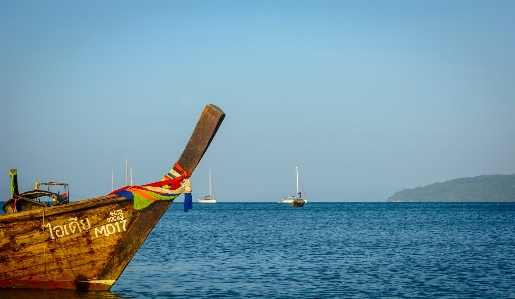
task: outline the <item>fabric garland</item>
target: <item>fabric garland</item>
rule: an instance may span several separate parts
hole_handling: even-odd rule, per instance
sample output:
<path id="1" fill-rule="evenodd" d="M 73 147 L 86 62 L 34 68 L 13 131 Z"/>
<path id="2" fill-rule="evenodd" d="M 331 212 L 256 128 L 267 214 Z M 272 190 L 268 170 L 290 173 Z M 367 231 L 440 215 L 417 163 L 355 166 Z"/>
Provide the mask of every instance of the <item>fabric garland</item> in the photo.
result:
<path id="1" fill-rule="evenodd" d="M 192 208 L 192 203 L 191 194 L 192 190 L 189 178 L 191 176 L 177 163 L 175 163 L 174 168 L 172 168 L 169 173 L 164 176 L 162 180 L 152 183 L 139 186 L 126 186 L 110 193 L 109 195 L 116 194 L 134 201 L 134 210 L 141 210 L 147 207 L 157 200 L 161 200 L 172 201 L 182 193 L 185 193 L 184 210 L 185 212 Z M 179 173 L 173 169 L 175 168 L 181 172 Z M 189 197 L 189 204 L 187 202 Z"/>

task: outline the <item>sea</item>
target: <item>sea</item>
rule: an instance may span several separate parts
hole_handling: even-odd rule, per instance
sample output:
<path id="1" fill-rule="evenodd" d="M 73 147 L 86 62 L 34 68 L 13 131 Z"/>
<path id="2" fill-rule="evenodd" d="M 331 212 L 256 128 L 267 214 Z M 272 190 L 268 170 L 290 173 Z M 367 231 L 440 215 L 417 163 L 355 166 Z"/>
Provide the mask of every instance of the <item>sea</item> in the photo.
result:
<path id="1" fill-rule="evenodd" d="M 107 298 L 111 299 L 132 298 L 515 298 L 515 203 L 336 203 L 308 202 L 303 208 L 293 208 L 289 205 L 272 202 L 264 203 L 238 203 L 194 204 L 192 211 L 184 212 L 182 202 L 172 204 L 109 292 L 86 292 L 39 290 L 0 290 L 0 298 L 60 298 Z"/>

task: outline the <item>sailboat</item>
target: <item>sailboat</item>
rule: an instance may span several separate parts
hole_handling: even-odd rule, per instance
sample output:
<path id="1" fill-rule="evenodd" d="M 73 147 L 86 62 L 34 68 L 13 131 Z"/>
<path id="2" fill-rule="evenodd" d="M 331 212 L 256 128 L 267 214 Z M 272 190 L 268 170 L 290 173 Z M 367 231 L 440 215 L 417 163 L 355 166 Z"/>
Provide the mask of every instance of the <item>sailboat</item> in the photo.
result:
<path id="1" fill-rule="evenodd" d="M 299 178 L 298 167 L 296 167 L 296 193 L 295 195 L 282 198 L 281 202 L 278 203 L 283 203 L 290 204 L 294 207 L 300 207 L 307 203 L 307 198 L 303 199 L 301 196 L 301 192 L 299 190 Z"/>
<path id="2" fill-rule="evenodd" d="M 209 169 L 209 195 L 208 195 L 201 199 L 198 199 L 198 203 L 216 203 L 216 194 L 214 199 L 211 195 L 212 187 L 212 180 L 211 169 Z"/>

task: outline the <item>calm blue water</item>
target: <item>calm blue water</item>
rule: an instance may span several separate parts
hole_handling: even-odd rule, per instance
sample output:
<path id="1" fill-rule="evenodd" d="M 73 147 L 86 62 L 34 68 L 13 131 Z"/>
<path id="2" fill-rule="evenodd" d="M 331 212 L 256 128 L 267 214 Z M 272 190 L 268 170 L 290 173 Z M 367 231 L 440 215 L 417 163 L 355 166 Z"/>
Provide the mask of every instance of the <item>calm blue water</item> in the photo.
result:
<path id="1" fill-rule="evenodd" d="M 301 209 L 275 203 L 218 203 L 214 205 L 195 205 L 187 214 L 182 211 L 182 203 L 174 203 L 145 242 L 110 292 L 93 293 L 25 291 L 0 291 L 0 297 L 37 298 L 134 298 L 387 298 L 515 298 L 515 203 L 308 203 Z"/>

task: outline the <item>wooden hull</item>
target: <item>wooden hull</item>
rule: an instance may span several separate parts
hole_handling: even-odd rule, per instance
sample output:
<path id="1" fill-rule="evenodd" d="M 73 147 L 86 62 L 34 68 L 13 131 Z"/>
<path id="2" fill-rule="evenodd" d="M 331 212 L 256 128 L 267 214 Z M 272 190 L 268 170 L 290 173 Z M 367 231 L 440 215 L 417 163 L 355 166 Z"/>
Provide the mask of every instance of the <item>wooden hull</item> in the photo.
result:
<path id="1" fill-rule="evenodd" d="M 109 290 L 172 202 L 166 201 L 157 201 L 142 211 L 134 210 L 132 201 L 118 195 L 111 195 L 53 207 L 0 216 L 0 288 L 35 288 L 91 290 Z"/>
<path id="2" fill-rule="evenodd" d="M 171 201 L 155 201 L 140 210 L 134 209 L 134 201 L 118 195 L 110 195 L 51 207 L 35 205 L 20 205 L 21 212 L 12 213 L 0 216 L 0 288 L 32 288 L 86 290 L 109 290 L 116 281 L 139 248 L 170 205 Z M 173 177 L 189 178 L 209 146 L 225 116 L 224 112 L 214 105 L 208 104 L 203 111 L 191 136 L 180 158 L 171 171 Z M 19 195 L 16 182 L 14 195 Z"/>
<path id="3" fill-rule="evenodd" d="M 305 203 L 305 201 L 301 199 L 297 200 L 295 200 L 291 203 L 292 207 L 303 207 Z"/>
<path id="4" fill-rule="evenodd" d="M 18 200 L 16 204 L 18 208 L 22 211 L 24 211 L 36 209 L 40 209 L 47 206 L 46 205 L 46 204 L 32 200 L 25 199 L 21 198 L 23 199 Z M 14 203 L 13 199 L 12 198 L 5 202 L 5 203 L 2 208 L 7 214 L 12 213 L 13 213 Z"/>

